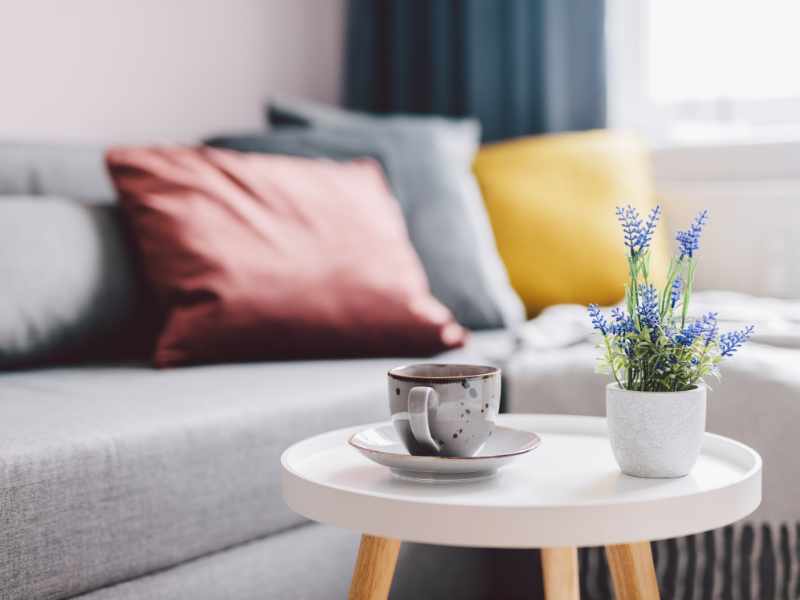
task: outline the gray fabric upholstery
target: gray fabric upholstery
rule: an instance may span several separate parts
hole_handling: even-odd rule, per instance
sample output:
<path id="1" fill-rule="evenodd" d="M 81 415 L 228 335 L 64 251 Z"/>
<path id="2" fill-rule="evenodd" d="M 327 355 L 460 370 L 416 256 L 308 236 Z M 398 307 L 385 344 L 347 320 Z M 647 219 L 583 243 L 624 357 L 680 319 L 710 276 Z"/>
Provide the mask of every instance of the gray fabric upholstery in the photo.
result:
<path id="1" fill-rule="evenodd" d="M 269 106 L 272 124 L 312 125 L 319 132 L 303 134 L 312 155 L 318 154 L 323 147 L 329 148 L 335 158 L 342 147 L 349 152 L 358 145 L 376 149 L 386 168 L 395 193 L 403 209 L 411 240 L 423 263 L 434 295 L 452 310 L 457 320 L 471 329 L 486 329 L 513 326 L 524 319 L 522 303 L 511 287 L 505 268 L 498 254 L 488 217 L 471 167 L 480 139 L 480 125 L 474 120 L 452 120 L 433 117 L 373 117 L 308 103 L 275 101 Z M 272 151 L 267 136 L 262 151 Z"/>
<path id="2" fill-rule="evenodd" d="M 69 145 L 61 144 L 0 142 L 0 195 L 54 195 L 65 196 L 85 201 L 108 203 L 112 202 L 116 195 L 104 163 L 104 147 L 97 145 Z"/>
<path id="3" fill-rule="evenodd" d="M 86 205 L 56 197 L 0 196 L 0 328 L 0 369 L 64 359 L 74 359 L 101 348 L 106 352 L 128 350 L 116 343 L 125 332 L 140 305 L 141 293 L 130 252 L 116 208 L 112 206 Z"/>
<path id="4" fill-rule="evenodd" d="M 226 365 L 158 371 L 139 366 L 75 367 L 0 374 L 0 532 L 0 596 L 3 600 L 58 598 L 93 590 L 279 531 L 302 521 L 283 504 L 279 488 L 279 455 L 290 443 L 325 430 L 386 418 L 385 373 L 398 359 L 371 359 Z M 499 340 L 490 333 L 475 337 L 470 348 L 440 356 L 443 360 L 490 361 L 483 350 L 484 339 L 494 353 Z"/>
<path id="5" fill-rule="evenodd" d="M 752 598 L 800 598 L 800 479 L 790 475 L 797 472 L 795 447 L 797 424 L 800 418 L 800 377 L 797 367 L 800 354 L 796 349 L 772 347 L 751 342 L 724 365 L 722 381 L 712 381 L 708 401 L 707 429 L 743 442 L 756 449 L 764 461 L 762 500 L 760 507 L 743 521 L 721 530 L 654 543 L 656 564 L 664 598 L 677 598 L 746 600 Z M 598 354 L 594 343 L 586 341 L 563 347 L 521 349 L 505 366 L 509 412 L 604 415 L 606 376 L 594 372 Z M 610 585 L 600 549 L 582 550 L 582 569 L 592 571 L 587 575 L 588 585 L 595 591 L 583 594 L 582 598 L 607 598 L 603 593 Z"/>
<path id="6" fill-rule="evenodd" d="M 323 600 L 345 597 L 359 539 L 357 534 L 321 525 L 307 525 L 189 562 L 167 570 L 78 597 L 82 600 L 209 600 L 221 598 L 244 600 L 271 598 L 286 600 Z M 735 526 L 686 537 L 655 542 L 651 546 L 663 600 L 683 598 L 698 600 L 796 598 L 800 558 L 792 551 L 800 541 L 800 527 Z M 415 544 L 403 544 L 389 600 L 446 599 L 473 600 L 543 598 L 537 550 L 503 550 L 452 548 Z M 603 548 L 580 548 L 580 597 L 584 600 L 609 600 L 612 596 L 612 583 Z"/>
<path id="7" fill-rule="evenodd" d="M 80 596 L 81 600 L 216 600 L 222 598 L 234 600 L 330 600 L 346 598 L 359 541 L 357 533 L 314 524 L 293 529 L 267 538 L 195 560 L 165 571 Z M 501 598 L 508 600 L 541 598 L 541 580 L 535 551 L 450 548 L 417 544 L 403 544 L 389 600 L 487 600 Z"/>

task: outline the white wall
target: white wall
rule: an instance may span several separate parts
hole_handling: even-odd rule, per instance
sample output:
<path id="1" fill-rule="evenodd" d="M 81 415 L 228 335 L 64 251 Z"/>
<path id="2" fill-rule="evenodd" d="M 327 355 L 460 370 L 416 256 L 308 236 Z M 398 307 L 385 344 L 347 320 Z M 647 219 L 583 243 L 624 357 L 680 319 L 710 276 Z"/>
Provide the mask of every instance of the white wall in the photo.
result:
<path id="1" fill-rule="evenodd" d="M 343 0 L 0 0 L 0 139 L 95 141 L 107 142 L 164 140 L 189 141 L 214 132 L 263 127 L 262 103 L 270 94 L 285 94 L 330 102 L 338 101 L 343 31 Z"/>
<path id="2" fill-rule="evenodd" d="M 696 280 L 698 289 L 728 289 L 759 295 L 800 298 L 800 144 L 763 144 L 759 145 L 660 149 L 654 152 L 656 187 L 665 209 L 665 214 L 672 229 L 685 229 L 695 214 L 705 208 L 709 209 L 711 220 L 703 236 Z"/>

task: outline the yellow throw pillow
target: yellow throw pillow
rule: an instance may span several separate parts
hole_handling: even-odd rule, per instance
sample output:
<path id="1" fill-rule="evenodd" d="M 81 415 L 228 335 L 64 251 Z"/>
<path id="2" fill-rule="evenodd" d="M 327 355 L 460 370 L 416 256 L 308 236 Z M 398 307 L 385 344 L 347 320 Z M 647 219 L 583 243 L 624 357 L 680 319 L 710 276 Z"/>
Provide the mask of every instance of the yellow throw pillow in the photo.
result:
<path id="1" fill-rule="evenodd" d="M 639 209 L 643 217 L 656 204 L 646 152 L 635 137 L 618 132 L 598 131 L 528 137 L 484 146 L 479 152 L 474 165 L 474 170 L 481 187 L 501 255 L 507 267 L 512 284 L 523 300 L 530 317 L 552 304 L 595 302 L 602 305 L 614 304 L 623 297 L 627 268 L 622 233 L 615 214 L 615 207 L 630 204 Z M 668 266 L 668 250 L 662 226 L 653 238 L 651 267 L 656 283 L 661 284 Z"/>

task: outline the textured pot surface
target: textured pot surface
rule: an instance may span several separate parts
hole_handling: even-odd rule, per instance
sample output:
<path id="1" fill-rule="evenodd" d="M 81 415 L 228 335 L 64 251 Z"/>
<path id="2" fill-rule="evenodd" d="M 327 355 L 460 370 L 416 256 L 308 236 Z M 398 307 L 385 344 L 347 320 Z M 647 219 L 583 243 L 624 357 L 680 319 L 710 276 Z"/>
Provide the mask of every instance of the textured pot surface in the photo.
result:
<path id="1" fill-rule="evenodd" d="M 609 436 L 615 458 L 621 469 L 626 474 L 639 477 L 660 478 L 680 477 L 688 474 L 697 460 L 703 441 L 706 417 L 706 387 L 702 384 L 691 390 L 679 392 L 643 392 L 623 390 L 614 382 L 606 387 L 606 405 Z"/>

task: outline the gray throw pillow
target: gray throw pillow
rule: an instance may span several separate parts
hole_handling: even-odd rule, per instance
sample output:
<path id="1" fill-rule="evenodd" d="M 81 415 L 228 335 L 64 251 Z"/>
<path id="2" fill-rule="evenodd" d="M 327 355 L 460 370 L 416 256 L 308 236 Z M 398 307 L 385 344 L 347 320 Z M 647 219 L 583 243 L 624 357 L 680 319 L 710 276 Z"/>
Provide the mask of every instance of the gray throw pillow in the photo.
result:
<path id="1" fill-rule="evenodd" d="M 373 157 L 381 162 L 404 213 L 411 240 L 423 264 L 434 296 L 451 309 L 460 324 L 473 329 L 487 329 L 513 326 L 524 318 L 524 308 L 510 285 L 505 268 L 498 254 L 488 218 L 471 166 L 480 138 L 479 126 L 476 121 L 415 117 L 374 118 L 327 107 L 318 107 L 327 116 L 318 124 L 312 119 L 303 120 L 304 113 L 298 113 L 294 121 L 285 118 L 279 123 L 296 125 L 289 129 L 281 127 L 272 133 L 261 135 L 256 149 L 253 135 L 237 142 L 232 138 L 211 140 L 214 144 L 238 150 L 284 153 L 291 142 L 303 156 L 322 156 L 342 160 L 363 156 Z M 313 122 L 313 127 L 301 130 L 295 126 Z"/>
<path id="2" fill-rule="evenodd" d="M 361 158 L 371 158 L 379 162 L 392 189 L 397 193 L 397 182 L 393 181 L 395 167 L 391 162 L 393 158 L 390 145 L 378 140 L 370 140 L 359 134 L 331 128 L 323 129 L 313 129 L 302 127 L 285 127 L 266 133 L 220 135 L 204 140 L 206 145 L 243 152 L 277 154 L 310 158 L 330 159 L 337 161 L 349 161 Z"/>
<path id="3" fill-rule="evenodd" d="M 113 206 L 88 205 L 56 197 L 0 196 L 0 324 L 0 368 L 37 366 L 48 362 L 126 356 L 142 341 L 131 333 L 132 318 L 140 304 L 140 289 L 121 225 L 117 208 Z"/>

